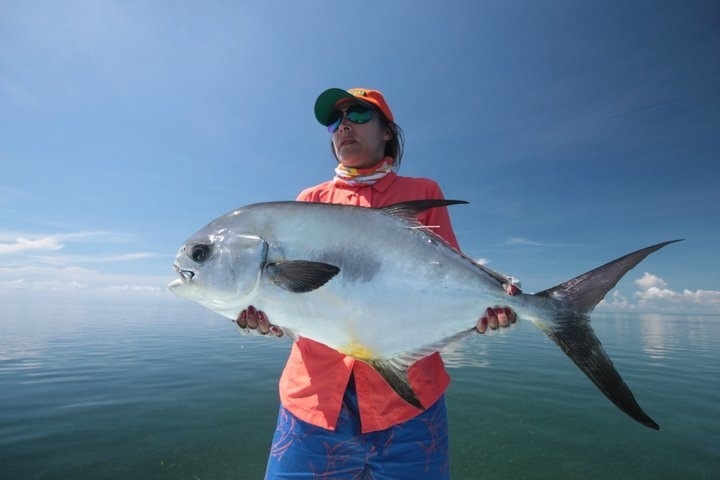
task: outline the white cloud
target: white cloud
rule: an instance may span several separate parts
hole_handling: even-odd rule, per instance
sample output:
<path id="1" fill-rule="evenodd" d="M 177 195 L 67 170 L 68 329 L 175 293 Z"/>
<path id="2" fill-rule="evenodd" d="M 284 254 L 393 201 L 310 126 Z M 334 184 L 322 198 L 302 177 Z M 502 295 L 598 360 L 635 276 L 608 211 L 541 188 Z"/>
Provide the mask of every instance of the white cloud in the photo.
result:
<path id="1" fill-rule="evenodd" d="M 505 240 L 504 245 L 513 246 L 529 246 L 533 247 L 554 248 L 575 248 L 579 245 L 553 243 L 544 242 L 532 240 L 526 238 L 520 237 L 512 237 Z"/>
<path id="2" fill-rule="evenodd" d="M 70 233 L 37 235 L 0 232 L 0 255 L 12 255 L 11 260 L 4 260 L 5 266 L 52 265 L 57 266 L 61 265 L 115 263 L 149 258 L 157 255 L 148 252 L 112 253 L 96 253 L 90 254 L 82 252 L 75 254 L 63 252 L 82 250 L 82 244 L 89 244 L 102 245 L 105 249 L 114 248 L 111 244 L 128 243 L 129 237 L 110 232 L 100 231 L 83 231 Z"/>
<path id="3" fill-rule="evenodd" d="M 537 246 L 545 246 L 545 244 L 538 242 L 519 237 L 513 237 L 505 241 L 505 245 L 516 245 Z"/>
<path id="4" fill-rule="evenodd" d="M 162 256 L 148 252 L 118 252 L 118 247 L 125 249 L 130 238 L 116 233 L 100 231 L 82 231 L 69 233 L 35 235 L 0 232 L 0 256 L 2 260 L 0 270 L 0 294 L 10 295 L 25 294 L 73 294 L 84 293 L 94 295 L 110 294 L 117 295 L 166 295 L 166 284 L 172 280 L 172 275 L 160 276 L 119 273 L 117 265 L 131 272 L 134 267 L 149 268 L 145 260 Z M 95 254 L 98 249 L 105 250 Z M 140 261 L 134 265 L 130 263 Z"/>
<path id="5" fill-rule="evenodd" d="M 11 295 L 16 294 L 76 294 L 80 293 L 94 295 L 122 295 L 165 296 L 169 295 L 166 288 L 167 284 L 173 279 L 171 275 L 166 276 L 138 275 L 129 275 L 106 273 L 95 270 L 78 267 L 26 266 L 28 267 L 0 268 L 0 292 Z"/>
<path id="6" fill-rule="evenodd" d="M 159 255 L 147 252 L 132 252 L 134 253 L 120 254 L 79 255 L 65 256 L 33 256 L 32 259 L 48 265 L 92 264 L 122 263 L 128 261 L 139 260 L 156 257 Z"/>
<path id="7" fill-rule="evenodd" d="M 679 305 L 688 304 L 698 305 L 699 306 L 720 308 L 720 291 L 700 290 L 693 291 L 686 289 L 681 292 L 675 292 L 671 290 L 654 287 L 652 287 L 644 291 L 636 292 L 636 296 L 640 299 L 640 302 L 646 303 L 659 300 Z"/>
<path id="8" fill-rule="evenodd" d="M 35 239 L 31 239 L 20 237 L 11 243 L 0 243 L 0 255 L 5 254 L 17 253 L 32 250 L 49 250 L 54 251 L 62 249 L 63 247 L 55 237 L 43 237 Z"/>
<path id="9" fill-rule="evenodd" d="M 697 290 L 693 291 L 685 289 L 680 293 L 668 288 L 667 281 L 646 271 L 642 277 L 633 282 L 641 289 L 632 294 L 630 299 L 617 290 L 613 291 L 607 298 L 600 302 L 599 307 L 611 310 L 621 311 L 625 310 L 638 311 L 671 312 L 682 313 L 715 313 L 720 312 L 720 291 L 704 290 Z"/>
<path id="10" fill-rule="evenodd" d="M 647 272 L 645 272 L 642 278 L 635 281 L 636 284 L 644 290 L 646 291 L 652 288 L 664 288 L 667 286 L 667 282 L 658 277 Z"/>
<path id="11" fill-rule="evenodd" d="M 101 237 L 106 239 L 113 235 L 108 232 L 97 231 L 93 232 L 81 232 L 62 234 L 40 235 L 36 235 L 0 233 L 0 255 L 24 252 L 34 250 L 43 250 L 56 251 L 64 248 L 66 242 L 73 242 L 85 240 L 93 240 Z"/>

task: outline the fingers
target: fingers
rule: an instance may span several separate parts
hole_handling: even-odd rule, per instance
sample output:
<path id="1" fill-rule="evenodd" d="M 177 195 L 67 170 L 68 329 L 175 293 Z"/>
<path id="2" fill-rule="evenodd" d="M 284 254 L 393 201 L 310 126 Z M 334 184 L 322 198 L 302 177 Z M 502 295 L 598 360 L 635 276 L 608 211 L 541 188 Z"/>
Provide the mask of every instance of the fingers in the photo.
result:
<path id="1" fill-rule="evenodd" d="M 487 331 L 488 327 L 488 318 L 486 317 L 482 317 L 478 322 L 476 328 L 478 332 L 478 333 L 483 334 Z"/>
<path id="2" fill-rule="evenodd" d="M 266 314 L 262 311 L 257 309 L 253 306 L 249 306 L 248 308 L 241 311 L 236 320 L 238 326 L 243 329 L 257 330 L 260 334 L 265 335 L 269 333 L 279 337 L 285 333 L 278 327 L 270 324 Z"/>
<path id="3" fill-rule="evenodd" d="M 282 337 L 284 335 L 284 331 L 280 328 L 276 326 L 272 325 L 270 325 L 269 330 L 270 333 L 278 337 Z"/>
<path id="4" fill-rule="evenodd" d="M 515 312 L 511 309 L 506 306 L 504 307 L 495 307 L 495 312 L 498 318 L 499 325 L 503 328 L 507 327 L 516 322 L 516 316 Z"/>
<path id="5" fill-rule="evenodd" d="M 270 329 L 270 324 L 268 320 L 266 315 L 261 311 L 256 311 L 257 326 L 258 330 L 263 334 L 269 333 Z"/>
<path id="6" fill-rule="evenodd" d="M 495 306 L 487 309 L 484 316 L 480 318 L 476 326 L 478 333 L 484 334 L 489 327 L 492 330 L 496 330 L 499 328 L 506 328 L 517 321 L 517 316 L 515 312 L 508 307 Z"/>

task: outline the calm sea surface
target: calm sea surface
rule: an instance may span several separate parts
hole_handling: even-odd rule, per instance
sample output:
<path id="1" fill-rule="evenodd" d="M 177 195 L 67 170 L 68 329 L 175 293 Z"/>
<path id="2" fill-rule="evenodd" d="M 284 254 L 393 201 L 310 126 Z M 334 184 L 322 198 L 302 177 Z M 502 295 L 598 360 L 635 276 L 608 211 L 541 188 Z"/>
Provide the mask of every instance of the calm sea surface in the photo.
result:
<path id="1" fill-rule="evenodd" d="M 7 480 L 52 479 L 261 479 L 278 409 L 277 382 L 291 343 L 287 340 L 239 336 L 230 322 L 186 301 L 115 303 L 83 301 L 37 301 L 5 300 L 0 307 L 0 478 Z M 662 426 L 659 432 L 644 428 L 616 409 L 554 345 L 529 323 L 522 323 L 502 335 L 472 337 L 448 350 L 445 356 L 454 380 L 447 396 L 450 419 L 453 479 L 720 479 L 720 317 L 596 313 L 593 326 L 615 364 L 647 413 Z"/>

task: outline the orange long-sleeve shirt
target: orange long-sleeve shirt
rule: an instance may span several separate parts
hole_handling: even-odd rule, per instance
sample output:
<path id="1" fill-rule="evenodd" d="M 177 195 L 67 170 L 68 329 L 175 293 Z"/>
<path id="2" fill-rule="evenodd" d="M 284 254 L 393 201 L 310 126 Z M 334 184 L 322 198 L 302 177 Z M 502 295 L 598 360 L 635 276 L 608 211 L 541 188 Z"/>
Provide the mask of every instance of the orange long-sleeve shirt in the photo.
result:
<path id="1" fill-rule="evenodd" d="M 421 412 L 397 395 L 380 375 L 369 365 L 312 340 L 301 338 L 292 345 L 291 353 L 279 383 L 280 396 L 283 406 L 301 420 L 326 429 L 334 430 L 341 409 L 344 393 L 351 375 L 354 376 L 363 433 L 387 429 L 391 426 L 409 420 Z M 305 190 L 298 196 L 297 201 L 344 204 L 367 207 L 381 207 L 405 201 L 444 198 L 441 190 L 435 182 L 429 179 L 404 177 L 391 173 L 372 185 L 358 186 L 347 186 L 330 181 Z M 408 374 L 409 382 L 422 404 L 427 407 L 436 402 L 449 385 L 450 379 L 439 353 L 435 352 L 412 365 Z M 446 208 L 434 208 L 421 213 L 418 218 L 424 225 L 431 226 L 435 232 L 453 246 L 459 248 Z M 388 331 L 389 335 L 403 333 Z"/>

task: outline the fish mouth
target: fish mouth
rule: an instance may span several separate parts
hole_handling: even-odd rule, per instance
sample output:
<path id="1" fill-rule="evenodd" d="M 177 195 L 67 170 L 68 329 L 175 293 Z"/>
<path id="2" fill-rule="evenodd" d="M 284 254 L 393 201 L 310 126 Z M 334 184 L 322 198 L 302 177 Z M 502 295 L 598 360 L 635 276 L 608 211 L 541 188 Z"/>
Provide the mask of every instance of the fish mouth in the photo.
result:
<path id="1" fill-rule="evenodd" d="M 194 271 L 187 269 L 183 269 L 181 268 L 176 264 L 173 265 L 174 270 L 178 273 L 181 278 L 183 282 L 189 282 L 193 279 L 195 275 Z"/>

